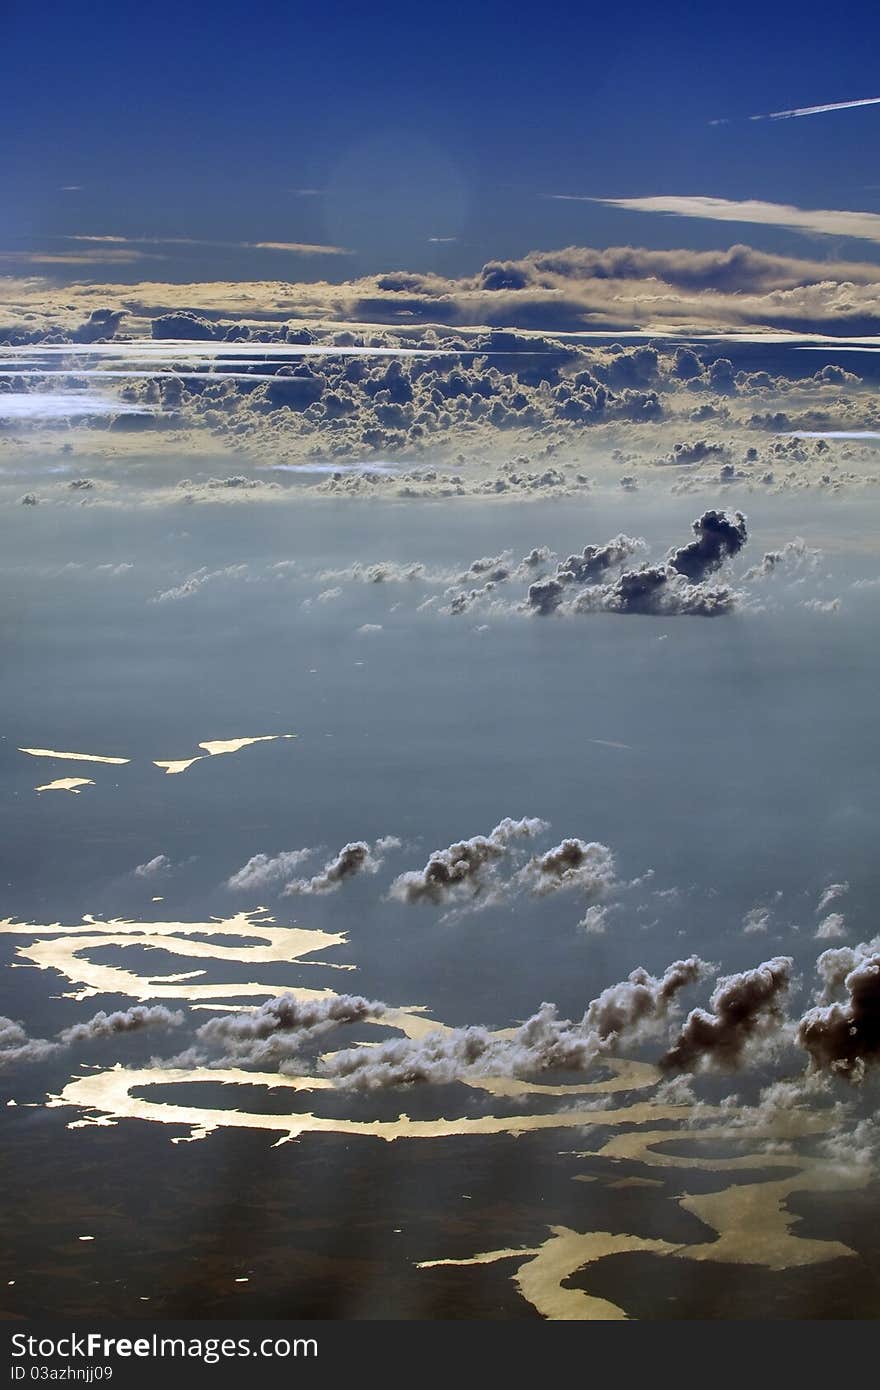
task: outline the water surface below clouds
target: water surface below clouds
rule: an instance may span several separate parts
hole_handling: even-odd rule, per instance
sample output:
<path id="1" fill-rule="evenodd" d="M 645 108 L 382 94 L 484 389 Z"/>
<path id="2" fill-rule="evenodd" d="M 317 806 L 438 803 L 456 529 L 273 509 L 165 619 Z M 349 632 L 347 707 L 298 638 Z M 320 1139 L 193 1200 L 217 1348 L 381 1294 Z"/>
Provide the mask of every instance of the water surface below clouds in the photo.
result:
<path id="1" fill-rule="evenodd" d="M 111 917 L 204 923 L 265 904 L 279 921 L 349 936 L 327 959 L 357 965 L 357 974 L 297 966 L 296 981 L 429 1008 L 444 1023 L 508 1026 L 549 998 L 568 1016 L 639 963 L 655 971 L 692 950 L 732 971 L 781 951 L 794 956 L 809 982 L 817 952 L 815 902 L 826 883 L 848 881 L 846 941 L 875 935 L 877 587 L 852 585 L 880 576 L 874 505 L 841 497 L 743 498 L 727 491 L 718 504 L 748 512 L 751 539 L 735 575 L 798 534 L 825 553 L 816 571 L 751 586 L 752 609 L 717 619 L 589 616 L 545 620 L 479 609 L 457 618 L 418 608 L 434 589 L 419 582 L 369 584 L 321 575 L 380 560 L 423 563 L 430 573 L 462 571 L 475 558 L 547 544 L 563 556 L 622 531 L 646 537 L 656 555 L 685 540 L 702 506 L 687 498 L 597 497 L 520 507 L 494 503 L 183 507 L 142 510 L 44 506 L 15 511 L 3 537 L 4 723 L 0 770 L 4 782 L 2 915 L 35 924 Z M 563 1134 L 384 1144 L 316 1134 L 270 1151 L 271 1135 L 222 1129 L 199 1144 L 170 1146 L 165 1125 L 126 1119 L 115 1128 L 64 1129 L 71 1111 L 20 1108 L 66 1085 L 70 1063 L 5 1075 L 15 1185 L 36 1171 L 49 1205 L 26 1197 L 14 1273 L 21 1311 L 234 1312 L 230 1279 L 253 1268 L 242 1312 L 326 1316 L 531 1316 L 504 1267 L 411 1273 L 416 1261 L 543 1242 L 548 1222 L 693 1242 L 697 1221 L 668 1200 L 683 1178 L 635 1167 L 662 1186 L 608 1189 L 609 1163 L 594 1160 L 595 1183 L 558 1150 L 584 1147 Z M 609 844 L 628 882 L 602 936 L 582 931 L 577 897 L 522 898 L 442 923 L 440 910 L 384 900 L 391 876 L 424 863 L 431 850 L 490 829 L 506 816 L 538 816 L 552 823 L 546 845 L 572 835 Z M 389 835 L 405 842 L 376 877 L 363 876 L 324 898 L 231 893 L 225 881 L 253 855 Z M 7 971 L 0 1008 L 40 1037 L 119 999 L 58 1000 L 70 984 L 44 971 Z M 845 1272 L 821 1263 L 807 1276 L 759 1274 L 767 1307 L 784 1317 L 854 1297 Z M 670 1263 L 660 1266 L 646 1316 L 703 1316 L 747 1298 L 747 1284 L 730 1265 L 712 1269 L 720 1282 L 697 1296 L 684 1275 L 673 1307 L 660 1294 Z M 193 758 L 201 741 L 293 732 L 297 740 L 258 744 L 166 777 L 153 760 Z M 383 1096 L 382 1113 L 451 1114 L 476 1102 L 429 1089 L 427 1096 Z M 870 1208 L 862 1191 L 834 1210 L 810 1207 L 812 1229 L 841 1240 Z M 88 1060 L 140 1065 L 187 1040 L 131 1039 Z M 23 746 L 128 757 L 126 766 L 49 763 L 19 753 Z M 71 772 L 94 779 L 79 795 L 33 789 Z M 151 951 L 146 972 L 165 975 L 203 967 Z M 742 916 L 756 905 L 770 909 L 766 933 L 743 934 Z M 231 962 L 208 964 L 210 979 L 254 978 Z M 153 879 L 133 870 L 162 853 L 174 867 Z M 72 1243 L 88 1224 L 101 1227 L 95 1252 Z M 152 602 L 200 573 L 210 576 L 183 596 Z M 259 977 L 283 989 L 292 971 L 276 964 Z M 498 599 L 520 599 L 523 584 L 498 586 Z M 804 607 L 840 598 L 839 612 Z M 688 1171 L 691 1191 L 709 1177 Z"/>

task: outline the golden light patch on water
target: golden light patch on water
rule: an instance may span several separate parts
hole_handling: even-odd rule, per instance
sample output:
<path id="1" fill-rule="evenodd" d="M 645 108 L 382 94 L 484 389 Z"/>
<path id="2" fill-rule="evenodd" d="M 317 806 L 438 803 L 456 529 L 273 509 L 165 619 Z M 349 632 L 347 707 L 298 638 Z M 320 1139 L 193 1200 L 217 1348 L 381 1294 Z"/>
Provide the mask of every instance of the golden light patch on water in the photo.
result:
<path id="1" fill-rule="evenodd" d="M 75 752 L 65 752 L 49 749 L 21 747 L 17 751 L 33 756 L 76 761 L 85 761 L 106 764 L 121 765 L 129 763 L 131 759 L 120 757 L 115 757 Z"/>
<path id="2" fill-rule="evenodd" d="M 236 752 L 247 746 L 261 742 L 295 738 L 296 734 L 282 734 L 239 738 L 235 739 L 206 741 L 200 742 L 198 746 L 206 750 L 209 755 L 214 756 Z"/>
<path id="3" fill-rule="evenodd" d="M 664 1185 L 640 1174 L 595 1172 L 595 1161 L 665 1170 L 742 1173 L 746 1180 L 718 1191 L 669 1197 L 706 1227 L 707 1239 L 679 1245 L 626 1233 L 553 1227 L 541 1245 L 477 1252 L 460 1260 L 423 1260 L 421 1269 L 443 1264 L 482 1265 L 517 1259 L 512 1278 L 523 1297 L 548 1319 L 626 1319 L 626 1309 L 587 1291 L 564 1287 L 576 1273 L 608 1257 L 642 1252 L 674 1259 L 757 1266 L 773 1272 L 853 1255 L 844 1243 L 801 1236 L 787 1204 L 794 1193 L 856 1189 L 870 1181 L 867 1167 L 843 1168 L 794 1147 L 834 1129 L 835 1115 L 825 1110 L 791 1109 L 758 1126 L 727 1107 L 667 1103 L 645 1095 L 663 1079 L 655 1066 L 627 1059 L 605 1058 L 601 1078 L 567 1085 L 465 1073 L 461 1083 L 499 1101 L 524 1100 L 520 1112 L 413 1119 L 404 1112 L 389 1120 L 319 1116 L 307 1109 L 265 1114 L 244 1109 L 155 1100 L 149 1091 L 169 1084 L 286 1090 L 293 1100 L 333 1092 L 343 1107 L 346 1093 L 325 1076 L 250 1072 L 239 1068 L 153 1064 L 138 1068 L 115 1067 L 74 1077 L 45 1104 L 78 1111 L 69 1127 L 108 1126 L 129 1118 L 183 1128 L 172 1143 L 197 1141 L 220 1129 L 246 1129 L 273 1134 L 280 1145 L 308 1134 L 333 1134 L 389 1142 L 476 1136 L 496 1137 L 573 1130 L 604 1135 L 600 1146 L 574 1154 L 594 1166 L 574 1179 L 618 1189 Z M 110 946 L 162 950 L 196 963 L 212 961 L 351 969 L 349 965 L 313 957 L 347 943 L 346 935 L 277 924 L 264 908 L 206 922 L 142 922 L 86 916 L 78 925 L 0 922 L 0 932 L 15 936 L 18 962 L 60 972 L 74 987 L 74 999 L 106 992 L 139 1000 L 184 1000 L 193 1010 L 238 1011 L 257 999 L 288 993 L 301 1000 L 335 997 L 336 991 L 290 983 L 212 982 L 202 968 L 159 977 L 89 960 L 89 953 Z M 450 1029 L 416 1005 L 389 1009 L 364 1024 L 393 1029 L 414 1040 Z M 568 1102 L 555 1110 L 533 1113 L 525 1102 L 545 1098 Z M 735 1141 L 740 1148 L 725 1157 L 710 1157 L 704 1146 Z M 616 1108 L 601 1108 L 615 1093 L 643 1093 Z M 583 1196 L 594 1207 L 592 1186 Z M 509 1027 L 494 1036 L 510 1037 Z"/>
<path id="4" fill-rule="evenodd" d="M 556 1085 L 507 1077 L 471 1075 L 462 1078 L 469 1087 L 485 1090 L 498 1097 L 511 1097 L 533 1095 L 565 1097 L 586 1094 L 602 1095 L 648 1088 L 659 1083 L 662 1074 L 652 1064 L 628 1059 L 608 1057 L 602 1059 L 602 1065 L 613 1074 L 602 1081 Z M 510 1036 L 514 1030 L 499 1030 L 492 1035 L 499 1038 Z M 435 1031 L 439 1025 L 433 1024 Z"/>
<path id="5" fill-rule="evenodd" d="M 675 1243 L 601 1231 L 580 1232 L 552 1225 L 548 1238 L 537 1248 L 493 1250 L 462 1258 L 420 1261 L 417 1269 L 448 1265 L 477 1265 L 517 1258 L 525 1260 L 511 1277 L 522 1295 L 545 1318 L 557 1320 L 620 1320 L 629 1317 L 625 1309 L 583 1290 L 564 1287 L 574 1275 L 605 1257 L 633 1252 L 647 1252 L 674 1259 L 757 1266 L 774 1272 L 854 1256 L 856 1252 L 841 1242 L 799 1236 L 795 1229 L 799 1219 L 785 1208 L 792 1193 L 852 1190 L 867 1186 L 872 1177 L 867 1165 L 842 1166 L 811 1155 L 758 1150 L 714 1159 L 698 1153 L 681 1155 L 658 1152 L 662 1145 L 753 1139 L 775 1142 L 809 1138 L 833 1128 L 834 1118 L 827 1113 L 798 1110 L 777 1117 L 770 1123 L 752 1128 L 728 1125 L 702 1129 L 631 1130 L 611 1137 L 602 1147 L 578 1155 L 584 1158 L 626 1159 L 649 1165 L 707 1171 L 788 1169 L 786 1176 L 733 1185 L 719 1191 L 677 1196 L 677 1203 L 715 1233 L 715 1239 L 700 1243 Z M 652 1180 L 633 1176 L 606 1184 L 610 1188 L 650 1184 Z M 632 1106 L 628 1112 L 636 1125 L 643 1106 Z M 603 1125 L 618 1118 L 604 1111 L 597 1119 Z M 576 1175 L 575 1181 L 594 1181 L 596 1174 Z"/>
<path id="6" fill-rule="evenodd" d="M 254 744 L 262 742 L 295 739 L 297 735 L 290 733 L 281 734 L 243 737 L 223 740 L 207 740 L 199 743 L 198 747 L 206 751 L 188 758 L 153 760 L 154 765 L 164 770 L 167 776 L 181 774 L 196 763 L 208 757 L 234 753 Z M 124 766 L 132 761 L 128 758 L 75 752 L 68 752 L 43 748 L 21 747 L 17 750 L 30 756 Z M 38 788 L 38 790 L 55 789 L 54 785 L 50 788 Z"/>
<path id="7" fill-rule="evenodd" d="M 574 1273 L 609 1256 L 637 1251 L 663 1255 L 676 1253 L 677 1247 L 666 1242 L 623 1233 L 593 1232 L 583 1235 L 562 1226 L 553 1226 L 549 1237 L 530 1260 L 518 1269 L 513 1277 L 523 1297 L 549 1320 L 627 1320 L 628 1314 L 618 1305 L 580 1290 L 564 1288 L 564 1281 Z"/>
<path id="8" fill-rule="evenodd" d="M 34 790 L 39 793 L 49 791 L 64 790 L 76 795 L 80 794 L 80 789 L 85 786 L 94 786 L 95 782 L 91 779 L 85 778 L 61 778 L 48 783 L 37 786 Z"/>
<path id="9" fill-rule="evenodd" d="M 859 1166 L 841 1167 L 822 1159 L 794 1152 L 756 1152 L 711 1159 L 698 1153 L 687 1155 L 658 1152 L 658 1146 L 685 1141 L 696 1145 L 739 1138 L 788 1142 L 819 1136 L 833 1127 L 833 1117 L 822 1111 L 795 1110 L 774 1118 L 772 1125 L 759 1128 L 714 1127 L 673 1135 L 664 1130 L 612 1136 L 593 1156 L 633 1160 L 649 1166 L 698 1169 L 717 1172 L 741 1170 L 795 1169 L 794 1173 L 778 1179 L 732 1186 L 720 1191 L 679 1197 L 679 1204 L 716 1232 L 716 1240 L 687 1248 L 687 1258 L 759 1265 L 778 1270 L 854 1254 L 847 1246 L 832 1241 L 810 1240 L 792 1232 L 797 1220 L 784 1206 L 790 1196 L 797 1191 L 834 1191 L 862 1187 L 867 1181 L 867 1170 Z"/>
<path id="10" fill-rule="evenodd" d="M 204 1083 L 289 1089 L 296 1093 L 317 1091 L 341 1093 L 330 1079 L 312 1075 L 295 1076 L 206 1067 L 173 1067 L 123 1068 L 119 1066 L 73 1079 L 46 1103 L 53 1107 L 68 1105 L 98 1114 L 104 1121 L 137 1118 L 167 1124 L 190 1126 L 199 1138 L 221 1127 L 257 1129 L 277 1132 L 287 1141 L 309 1133 L 330 1133 L 378 1139 L 389 1143 L 401 1139 L 433 1139 L 476 1135 L 520 1135 L 528 1132 L 589 1127 L 597 1122 L 597 1111 L 577 1108 L 554 1112 L 508 1116 L 492 1115 L 415 1120 L 404 1114 L 391 1121 L 360 1121 L 316 1116 L 308 1112 L 269 1114 L 152 1101 L 131 1092 L 159 1085 Z M 688 1107 L 638 1103 L 618 1111 L 602 1111 L 599 1117 L 602 1125 L 685 1121 Z"/>
<path id="11" fill-rule="evenodd" d="M 255 736 L 223 740 L 211 740 L 199 742 L 198 746 L 205 750 L 205 754 L 194 756 L 188 759 L 170 760 L 154 760 L 154 765 L 163 769 L 167 775 L 176 775 L 185 771 L 195 763 L 202 760 L 207 756 L 215 756 L 234 753 L 246 747 L 261 742 L 292 739 L 298 736 L 294 734 Z"/>
<path id="12" fill-rule="evenodd" d="M 191 960 L 294 964 L 351 969 L 334 963 L 308 960 L 304 957 L 347 943 L 347 935 L 291 926 L 278 927 L 264 909 L 260 908 L 205 922 L 139 922 L 122 919 L 99 920 L 87 914 L 79 924 L 29 924 L 8 919 L 0 921 L 0 933 L 31 939 L 17 948 L 18 958 L 39 968 L 57 970 L 77 987 L 68 997 L 83 999 L 99 993 L 125 994 L 138 1001 L 153 999 L 212 1000 L 276 996 L 287 991 L 304 998 L 328 997 L 335 992 L 328 989 L 309 990 L 294 983 L 189 983 L 207 972 L 200 970 L 165 976 L 145 976 L 119 965 L 104 965 L 88 959 L 88 951 L 110 946 L 158 949 Z M 223 944 L 223 937 L 258 938 L 255 942 Z M 205 941 L 190 938 L 206 935 L 214 939 Z"/>

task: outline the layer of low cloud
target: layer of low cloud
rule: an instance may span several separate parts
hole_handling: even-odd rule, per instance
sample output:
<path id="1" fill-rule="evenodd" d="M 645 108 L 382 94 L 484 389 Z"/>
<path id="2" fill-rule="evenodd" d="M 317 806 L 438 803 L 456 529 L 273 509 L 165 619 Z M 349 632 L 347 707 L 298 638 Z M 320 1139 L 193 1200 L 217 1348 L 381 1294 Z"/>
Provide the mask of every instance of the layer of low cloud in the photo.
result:
<path id="1" fill-rule="evenodd" d="M 267 1000 L 256 1009 L 237 1012 L 211 1019 L 197 1029 L 195 1046 L 184 1057 L 175 1060 L 192 1065 L 207 1062 L 217 1067 L 238 1066 L 268 1067 L 284 1071 L 286 1062 L 295 1057 L 311 1042 L 337 1026 L 381 1019 L 387 1008 L 382 1002 L 351 995 L 331 995 L 324 998 L 301 1000 L 289 993 Z"/>
<path id="2" fill-rule="evenodd" d="M 549 1069 L 586 1070 L 602 1055 L 614 1053 L 619 1047 L 649 1035 L 669 1015 L 679 991 L 701 979 L 709 967 L 695 955 L 670 965 L 659 978 L 638 967 L 626 980 L 609 987 L 589 1004 L 579 1022 L 561 1018 L 555 1006 L 547 1003 L 504 1039 L 480 1027 L 435 1032 L 420 1040 L 394 1040 L 375 1047 L 344 1050 L 322 1060 L 322 1071 L 342 1087 L 369 1090 L 420 1083 L 449 1084 L 470 1076 L 529 1076 Z"/>
<path id="3" fill-rule="evenodd" d="M 170 1010 L 164 1005 L 135 1005 L 125 1010 L 112 1012 L 100 1011 L 88 1020 L 70 1026 L 58 1033 L 55 1039 L 31 1038 L 21 1023 L 9 1018 L 0 1017 L 0 1069 L 21 1063 L 44 1061 L 69 1048 L 147 1029 L 165 1029 L 180 1027 L 184 1021 L 183 1012 Z"/>

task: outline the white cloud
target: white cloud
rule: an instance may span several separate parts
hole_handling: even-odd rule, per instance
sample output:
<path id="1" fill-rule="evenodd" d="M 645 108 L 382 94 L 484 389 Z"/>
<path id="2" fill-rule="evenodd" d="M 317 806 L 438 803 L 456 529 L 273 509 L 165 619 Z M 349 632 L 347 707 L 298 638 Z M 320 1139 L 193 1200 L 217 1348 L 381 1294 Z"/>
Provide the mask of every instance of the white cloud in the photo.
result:
<path id="1" fill-rule="evenodd" d="M 853 238 L 880 243 L 880 214 L 852 210 L 804 209 L 795 206 L 750 199 L 737 201 L 714 197 L 694 195 L 687 196 L 669 195 L 616 199 L 600 198 L 578 198 L 573 195 L 551 195 L 559 200 L 600 202 L 604 205 L 629 210 L 719 221 L 781 227 L 811 234 Z"/>

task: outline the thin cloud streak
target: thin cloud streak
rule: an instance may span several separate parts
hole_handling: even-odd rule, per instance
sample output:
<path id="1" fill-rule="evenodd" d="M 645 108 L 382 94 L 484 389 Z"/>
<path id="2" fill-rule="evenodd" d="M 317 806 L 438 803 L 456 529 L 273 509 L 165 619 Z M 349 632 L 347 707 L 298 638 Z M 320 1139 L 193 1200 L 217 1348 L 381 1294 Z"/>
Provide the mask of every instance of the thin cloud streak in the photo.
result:
<path id="1" fill-rule="evenodd" d="M 67 265 L 71 266 L 129 264 L 145 261 L 158 261 L 168 259 L 160 253 L 152 253 L 130 248 L 113 247 L 105 250 L 53 252 L 33 251 L 8 251 L 0 250 L 0 261 L 24 265 Z"/>
<path id="2" fill-rule="evenodd" d="M 549 196 L 558 200 L 593 202 L 626 210 L 719 221 L 781 227 L 809 234 L 853 238 L 880 244 L 880 214 L 852 210 L 808 209 L 751 199 L 738 201 L 699 195 L 682 196 L 668 195 L 616 199 L 554 194 Z"/>
<path id="3" fill-rule="evenodd" d="M 127 246 L 154 245 L 161 246 L 172 245 L 210 247 L 221 249 L 274 251 L 300 255 L 323 255 L 346 256 L 353 254 L 351 250 L 340 246 L 309 243 L 274 241 L 247 242 L 223 241 L 185 237 L 129 237 L 112 234 L 72 234 L 63 238 L 69 241 Z"/>

